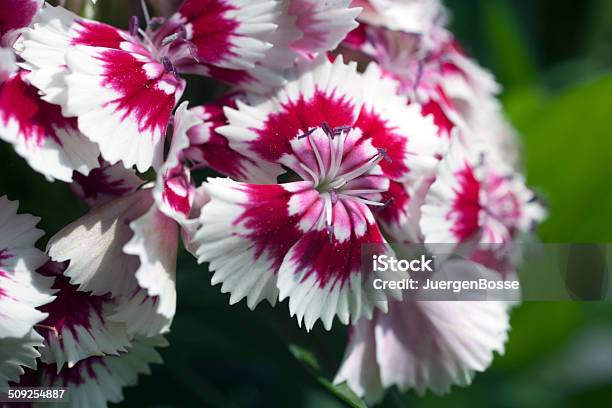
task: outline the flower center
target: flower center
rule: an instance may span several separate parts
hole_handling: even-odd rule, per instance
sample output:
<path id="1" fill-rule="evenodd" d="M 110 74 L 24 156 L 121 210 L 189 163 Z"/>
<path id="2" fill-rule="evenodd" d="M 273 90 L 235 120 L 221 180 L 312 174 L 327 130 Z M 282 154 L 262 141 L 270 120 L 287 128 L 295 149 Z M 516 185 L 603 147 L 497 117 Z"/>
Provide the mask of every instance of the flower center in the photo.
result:
<path id="1" fill-rule="evenodd" d="M 369 140 L 362 138 L 361 131 L 347 126 L 342 126 L 331 128 L 327 122 L 323 122 L 320 126 L 309 130 L 291 141 L 293 152 L 291 159 L 286 164 L 300 176 L 303 180 L 312 182 L 313 186 L 319 193 L 324 204 L 326 228 L 331 237 L 333 230 L 333 208 L 340 201 L 347 200 L 378 208 L 385 208 L 391 201 L 383 202 L 382 194 L 389 189 L 389 180 L 382 172 L 379 163 L 383 160 L 391 161 L 385 150 L 374 148 Z"/>

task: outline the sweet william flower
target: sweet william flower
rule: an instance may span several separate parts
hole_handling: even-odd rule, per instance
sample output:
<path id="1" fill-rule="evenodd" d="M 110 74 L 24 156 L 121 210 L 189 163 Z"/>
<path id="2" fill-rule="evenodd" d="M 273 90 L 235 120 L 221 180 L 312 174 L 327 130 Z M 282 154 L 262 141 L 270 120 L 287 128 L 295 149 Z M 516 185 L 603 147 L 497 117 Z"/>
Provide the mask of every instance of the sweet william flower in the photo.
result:
<path id="1" fill-rule="evenodd" d="M 203 185 L 211 200 L 202 208 L 199 228 L 194 241 L 199 262 L 209 262 L 213 275 L 213 284 L 222 283 L 222 291 L 231 293 L 230 304 L 246 297 L 248 306 L 252 308 L 264 298 L 274 304 L 277 298 L 289 298 L 290 312 L 309 329 L 320 319 L 329 330 L 335 315 L 344 323 L 371 316 L 373 307 L 387 308 L 385 299 L 376 299 L 368 290 L 368 284 L 375 274 L 362 273 L 360 266 L 361 245 L 369 243 L 383 248 L 385 243 L 377 210 L 389 207 L 394 198 L 392 184 L 408 183 L 431 170 L 437 161 L 435 157 L 437 146 L 436 128 L 431 121 L 420 115 L 420 107 L 407 104 L 406 99 L 395 94 L 397 83 L 381 77 L 378 69 L 372 65 L 364 75 L 357 74 L 355 64 L 346 65 L 339 56 L 333 63 L 323 58 L 301 65 L 287 77 L 287 85 L 269 96 L 246 95 L 247 103 L 237 102 L 237 109 L 224 109 L 230 125 L 215 129 L 228 140 L 230 148 L 256 163 L 265 163 L 269 168 L 268 185 L 241 183 L 226 179 L 214 179 Z M 285 172 L 282 168 L 289 169 L 294 181 L 278 184 L 275 177 Z M 390 291 L 384 296 L 398 296 Z"/>
<path id="2" fill-rule="evenodd" d="M 334 380 L 335 384 L 345 382 L 361 397 L 373 404 L 383 399 L 386 389 L 395 385 L 403 392 L 414 390 L 421 396 L 429 390 L 437 394 L 449 393 L 452 385 L 466 386 L 470 384 L 476 371 L 484 371 L 491 363 L 495 352 L 503 353 L 509 327 L 508 307 L 504 302 L 486 301 L 414 301 L 407 299 L 402 302 L 391 302 L 387 315 L 376 310 L 371 320 L 362 320 L 350 329 L 349 340 L 343 361 Z"/>
<path id="3" fill-rule="evenodd" d="M 534 193 L 527 188 L 521 175 L 516 173 L 513 169 L 496 161 L 494 156 L 487 155 L 487 150 L 477 141 L 473 141 L 471 146 L 467 147 L 465 142 L 458 139 L 453 142 L 448 153 L 441 162 L 436 174 L 436 178 L 426 195 L 420 223 L 425 243 L 474 244 L 500 244 L 507 245 L 516 240 L 520 235 L 532 232 L 534 228 L 545 217 L 545 212 Z"/>
<path id="4" fill-rule="evenodd" d="M 106 24 L 82 18 L 62 8 L 45 5 L 38 15 L 31 28 L 25 31 L 16 47 L 25 61 L 25 66 L 33 72 L 29 80 L 44 93 L 45 100 L 60 105 L 64 115 L 77 117 L 79 129 L 92 141 L 99 145 L 103 158 L 112 164 L 122 161 L 126 167 L 136 166 L 141 173 L 152 167 L 158 168 L 162 163 L 164 137 L 171 114 L 185 87 L 185 81 L 177 74 L 186 59 L 221 69 L 252 67 L 255 61 L 264 56 L 262 51 L 270 46 L 259 37 L 275 29 L 276 1 L 237 2 L 215 0 L 187 1 L 183 3 L 178 13 L 189 18 L 176 33 L 170 26 L 163 26 L 157 30 L 170 34 L 162 38 L 155 35 L 150 21 L 146 30 L 139 29 L 137 19 L 131 19 L 129 31 L 121 30 Z M 218 27 L 210 32 L 211 26 Z"/>

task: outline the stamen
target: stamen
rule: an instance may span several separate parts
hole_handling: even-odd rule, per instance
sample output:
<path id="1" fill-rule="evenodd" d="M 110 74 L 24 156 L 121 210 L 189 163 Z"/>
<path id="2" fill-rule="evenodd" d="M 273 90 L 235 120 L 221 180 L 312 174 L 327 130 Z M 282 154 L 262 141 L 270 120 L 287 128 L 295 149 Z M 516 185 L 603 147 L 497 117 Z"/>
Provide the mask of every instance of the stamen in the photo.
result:
<path id="1" fill-rule="evenodd" d="M 179 76 L 178 73 L 175 68 L 172 62 L 168 56 L 164 56 L 161 61 L 166 71 L 172 73 L 178 80 Z"/>
<path id="2" fill-rule="evenodd" d="M 381 211 L 387 208 L 392 204 L 395 199 L 396 198 L 392 197 L 386 201 L 383 205 L 378 207 L 377 210 L 377 211 Z"/>
<path id="3" fill-rule="evenodd" d="M 318 175 L 317 175 L 307 166 L 300 162 L 300 167 L 304 170 L 310 175 L 315 186 L 318 186 L 320 181 Z"/>
<path id="4" fill-rule="evenodd" d="M 324 121 L 321 125 L 322 130 L 330 137 L 333 138 L 333 132 L 328 122 L 326 121 Z"/>
<path id="5" fill-rule="evenodd" d="M 162 45 L 164 46 L 169 44 L 179 39 L 179 33 L 174 33 L 174 34 L 167 36 L 162 40 Z"/>
<path id="6" fill-rule="evenodd" d="M 377 165 L 382 159 L 386 157 L 386 151 L 383 149 L 377 149 L 380 151 L 361 166 L 337 179 L 336 178 L 334 182 L 330 183 L 330 188 L 338 189 L 345 185 L 352 180 L 364 174 L 369 171 Z"/>
<path id="7" fill-rule="evenodd" d="M 319 167 L 319 173 L 322 177 L 326 174 L 325 169 L 325 167 L 320 153 L 317 145 L 309 135 L 309 141 L 314 154 L 317 161 L 317 163 Z"/>
<path id="8" fill-rule="evenodd" d="M 345 198 L 347 199 L 351 199 L 353 200 L 369 206 L 383 207 L 388 203 L 383 203 L 370 200 L 361 197 L 355 196 L 351 196 L 341 193 L 340 196 Z"/>
<path id="9" fill-rule="evenodd" d="M 326 229 L 328 241 L 330 244 L 332 241 L 332 240 L 334 232 L 334 227 L 335 226 L 327 224 L 329 225 L 326 225 Z"/>
<path id="10" fill-rule="evenodd" d="M 317 128 L 312 128 L 310 129 L 304 133 L 298 136 L 298 139 L 302 139 L 311 135 L 316 129 Z"/>
<path id="11" fill-rule="evenodd" d="M 417 73 L 414 84 L 413 90 L 415 94 L 416 95 L 422 79 L 424 70 L 424 65 L 425 65 L 423 60 L 418 61 Z"/>
<path id="12" fill-rule="evenodd" d="M 165 22 L 166 20 L 165 18 L 160 16 L 156 16 L 151 18 L 148 24 L 148 26 L 151 30 L 155 30 L 162 26 Z"/>
<path id="13" fill-rule="evenodd" d="M 332 132 L 332 138 L 336 136 L 338 136 L 345 132 L 347 132 L 351 130 L 351 126 L 338 126 L 334 128 Z"/>
<path id="14" fill-rule="evenodd" d="M 199 57 L 198 54 L 198 49 L 196 45 L 190 41 L 185 41 L 185 44 L 187 44 L 190 56 L 194 59 L 196 63 L 200 63 L 201 62 Z"/>
<path id="15" fill-rule="evenodd" d="M 129 27 L 129 31 L 130 35 L 134 37 L 138 35 L 139 21 L 138 16 L 135 15 L 130 18 Z"/>
<path id="16" fill-rule="evenodd" d="M 147 26 L 151 26 L 150 25 L 151 20 L 147 5 L 145 0 L 141 0 L 141 6 L 145 19 Z"/>
<path id="17" fill-rule="evenodd" d="M 378 154 L 387 162 L 391 164 L 392 160 L 388 155 L 386 149 L 380 148 L 376 150 L 378 150 Z"/>

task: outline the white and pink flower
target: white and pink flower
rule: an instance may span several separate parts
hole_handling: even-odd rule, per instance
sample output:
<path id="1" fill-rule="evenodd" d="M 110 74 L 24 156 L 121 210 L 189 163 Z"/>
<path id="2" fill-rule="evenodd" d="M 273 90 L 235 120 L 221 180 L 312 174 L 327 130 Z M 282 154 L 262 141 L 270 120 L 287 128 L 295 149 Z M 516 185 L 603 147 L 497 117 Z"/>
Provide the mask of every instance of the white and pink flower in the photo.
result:
<path id="1" fill-rule="evenodd" d="M 260 34 L 274 31 L 275 1 L 253 3 L 224 1 L 195 1 L 187 0 L 179 10 L 179 22 L 172 18 L 158 30 L 168 36 L 157 36 L 149 25 L 146 30 L 139 29 L 137 19 L 132 19 L 129 31 L 123 31 L 106 24 L 82 18 L 60 7 L 45 6 L 38 15 L 31 28 L 25 31 L 16 47 L 32 73 L 30 81 L 44 93 L 45 100 L 61 105 L 64 115 L 77 117 L 79 129 L 92 141 L 99 145 L 103 158 L 113 165 L 121 160 L 126 167 L 136 166 L 142 173 L 152 166 L 157 169 L 162 164 L 163 148 L 166 130 L 173 111 L 185 87 L 185 82 L 177 73 L 187 60 L 202 66 L 209 65 L 218 69 L 251 67 L 269 45 L 260 39 Z"/>
<path id="2" fill-rule="evenodd" d="M 371 314 L 374 307 L 386 309 L 386 299 L 374 300 L 366 288 L 374 275 L 360 270 L 361 244 L 379 245 L 382 251 L 386 241 L 382 234 L 377 209 L 387 209 L 394 197 L 390 197 L 390 183 L 408 183 L 430 173 L 437 162 L 437 130 L 431 121 L 420 115 L 420 106 L 407 104 L 407 100 L 395 94 L 396 82 L 381 77 L 377 67 L 371 66 L 364 75 L 357 74 L 355 64 L 345 65 L 340 56 L 333 63 L 323 58 L 301 65 L 287 77 L 287 86 L 264 98 L 253 94 L 245 96 L 249 104 L 237 101 L 237 109 L 224 109 L 230 125 L 216 128 L 216 132 L 226 137 L 232 149 L 256 163 L 269 165 L 268 184 L 246 184 L 227 179 L 212 179 L 203 186 L 212 199 L 201 211 L 201 226 L 194 241 L 199 247 L 196 252 L 200 262 L 209 262 L 213 274 L 213 284 L 222 283 L 222 291 L 231 293 L 230 304 L 245 298 L 251 309 L 265 298 L 272 304 L 289 297 L 290 312 L 309 329 L 320 319 L 328 330 L 335 315 L 345 324 Z M 276 184 L 276 177 L 283 173 L 287 170 L 288 183 Z"/>
<path id="3" fill-rule="evenodd" d="M 349 340 L 343 361 L 335 378 L 334 383 L 346 383 L 361 397 L 370 403 L 376 403 L 384 397 L 386 388 L 397 386 L 402 393 L 412 389 L 422 396 L 428 389 L 437 394 L 447 394 L 453 385 L 466 386 L 470 384 L 476 372 L 484 371 L 491 363 L 495 352 L 502 354 L 510 327 L 508 308 L 504 302 L 486 301 L 406 301 L 390 303 L 387 315 L 376 311 L 372 320 L 363 320 L 350 329 Z"/>

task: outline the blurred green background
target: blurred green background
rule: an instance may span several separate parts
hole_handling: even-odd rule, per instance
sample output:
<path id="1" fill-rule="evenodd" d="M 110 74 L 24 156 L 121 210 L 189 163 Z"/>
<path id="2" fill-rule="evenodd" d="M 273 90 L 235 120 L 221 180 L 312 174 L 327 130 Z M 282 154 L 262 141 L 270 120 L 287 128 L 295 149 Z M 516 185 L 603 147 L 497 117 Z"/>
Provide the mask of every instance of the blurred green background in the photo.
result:
<path id="1" fill-rule="evenodd" d="M 521 134 L 529 183 L 547 200 L 551 216 L 540 229 L 541 240 L 552 242 L 612 242 L 612 0 L 446 0 L 453 16 L 452 27 L 467 50 L 483 65 L 493 71 L 504 88 L 502 98 L 510 118 Z M 318 328 L 308 337 L 288 316 L 286 302 L 273 309 L 263 304 L 251 313 L 243 303 L 228 307 L 228 296 L 220 294 L 218 287 L 210 288 L 208 271 L 183 254 L 178 269 L 179 306 L 172 332 L 167 336 L 172 346 L 161 351 L 166 364 L 154 367 L 152 376 L 142 377 L 139 386 L 127 389 L 124 407 L 185 407 L 190 406 L 233 407 L 335 407 L 364 405 L 343 387 L 332 387 L 329 382 L 343 354 L 346 329 L 336 324 L 331 334 Z M 513 312 L 510 339 L 504 356 L 498 356 L 489 371 L 477 375 L 471 387 L 457 388 L 448 396 L 419 398 L 412 393 L 404 395 L 392 389 L 382 406 L 388 407 L 496 406 L 501 407 L 567 407 L 591 405 L 609 405 L 612 400 L 612 304 L 604 303 L 525 303 Z M 21 201 L 21 210 L 41 216 L 47 238 L 86 211 L 63 183 L 48 183 L 25 164 L 6 144 L 0 144 L 0 155 L 3 171 L 0 181 L 0 192 Z"/>

